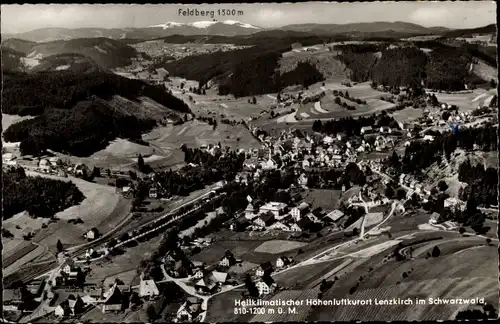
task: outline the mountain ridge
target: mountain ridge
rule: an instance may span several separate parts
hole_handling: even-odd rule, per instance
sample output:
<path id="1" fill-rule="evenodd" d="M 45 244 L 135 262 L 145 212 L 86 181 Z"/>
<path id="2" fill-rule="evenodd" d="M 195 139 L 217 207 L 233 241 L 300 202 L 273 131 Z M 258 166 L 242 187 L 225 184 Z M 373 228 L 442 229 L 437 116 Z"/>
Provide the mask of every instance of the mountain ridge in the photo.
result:
<path id="1" fill-rule="evenodd" d="M 131 28 L 64 28 L 54 27 L 42 28 L 15 34 L 2 34 L 3 39 L 17 38 L 29 41 L 42 42 L 80 38 L 93 38 L 102 37 L 114 39 L 142 39 L 146 40 L 174 35 L 199 35 L 242 36 L 264 31 L 292 31 L 327 34 L 352 33 L 369 33 L 389 31 L 410 35 L 415 34 L 443 34 L 455 30 L 443 27 L 424 27 L 420 25 L 407 22 L 372 22 L 341 24 L 319 24 L 315 23 L 301 24 L 295 24 L 271 28 L 264 28 L 239 21 L 231 20 L 223 21 L 201 21 L 186 23 L 181 23 L 172 21 L 147 27 Z M 475 28 L 470 30 L 480 30 L 489 26 Z"/>

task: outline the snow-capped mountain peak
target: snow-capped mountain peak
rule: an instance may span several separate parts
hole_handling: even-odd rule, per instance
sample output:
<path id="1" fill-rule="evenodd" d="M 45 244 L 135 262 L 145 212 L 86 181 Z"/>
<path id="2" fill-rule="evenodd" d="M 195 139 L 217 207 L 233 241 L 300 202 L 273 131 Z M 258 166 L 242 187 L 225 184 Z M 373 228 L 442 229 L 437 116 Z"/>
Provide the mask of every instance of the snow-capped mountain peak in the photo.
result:
<path id="1" fill-rule="evenodd" d="M 152 28 L 161 28 L 166 29 L 170 28 L 179 27 L 184 25 L 186 24 L 174 22 L 167 22 L 163 24 L 161 24 L 150 26 Z"/>
<path id="2" fill-rule="evenodd" d="M 229 20 L 221 21 L 214 20 L 210 21 L 199 21 L 188 23 L 168 22 L 161 24 L 150 26 L 152 28 L 161 28 L 166 29 L 185 26 L 189 26 L 201 29 L 205 29 L 209 27 L 219 23 L 227 25 L 232 25 L 244 28 L 255 29 L 260 29 L 260 27 L 255 26 L 245 23 L 239 21 Z"/>

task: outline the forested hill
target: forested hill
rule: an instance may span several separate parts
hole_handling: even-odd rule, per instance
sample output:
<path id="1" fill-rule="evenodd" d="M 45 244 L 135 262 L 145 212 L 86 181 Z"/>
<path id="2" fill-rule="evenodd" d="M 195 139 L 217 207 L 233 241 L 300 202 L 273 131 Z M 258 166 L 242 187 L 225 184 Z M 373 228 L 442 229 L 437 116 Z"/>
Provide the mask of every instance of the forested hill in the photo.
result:
<path id="1" fill-rule="evenodd" d="M 2 48 L 9 48 L 23 53 L 28 57 L 35 57 L 40 56 L 45 57 L 62 54 L 79 54 L 90 58 L 102 68 L 108 69 L 130 65 L 133 59 L 139 55 L 135 49 L 120 41 L 106 38 L 80 38 L 78 39 L 64 40 L 41 43 L 30 42 L 18 39 L 9 39 L 2 42 Z"/>
<path id="2" fill-rule="evenodd" d="M 163 86 L 153 86 L 139 80 L 131 80 L 111 73 L 97 72 L 83 74 L 65 71 L 43 72 L 31 74 L 21 73 L 4 73 L 2 104 L 3 113 L 19 115 L 33 115 L 38 117 L 11 125 L 3 134 L 6 141 L 21 142 L 21 150 L 23 154 L 40 154 L 49 149 L 78 156 L 88 156 L 106 146 L 108 142 L 118 137 L 126 138 L 136 141 L 141 140 L 141 134 L 167 119 L 180 119 L 190 111 L 186 103 L 167 92 Z M 154 109 L 143 104 L 143 100 L 152 100 L 156 102 Z"/>
<path id="3" fill-rule="evenodd" d="M 356 45 L 339 45 L 334 48 L 342 53 L 337 57 L 349 68 L 352 81 L 360 82 L 371 81 L 388 86 L 413 86 L 421 84 L 427 87 L 435 89 L 456 91 L 465 89 L 466 85 L 470 89 L 477 86 L 484 86 L 490 83 L 490 80 L 484 80 L 470 72 L 470 64 L 479 58 L 489 63 L 491 59 L 488 54 L 476 46 L 451 47 L 437 42 L 423 41 L 404 45 L 388 47 L 382 50 L 376 46 Z M 422 48 L 429 50 L 426 54 Z"/>

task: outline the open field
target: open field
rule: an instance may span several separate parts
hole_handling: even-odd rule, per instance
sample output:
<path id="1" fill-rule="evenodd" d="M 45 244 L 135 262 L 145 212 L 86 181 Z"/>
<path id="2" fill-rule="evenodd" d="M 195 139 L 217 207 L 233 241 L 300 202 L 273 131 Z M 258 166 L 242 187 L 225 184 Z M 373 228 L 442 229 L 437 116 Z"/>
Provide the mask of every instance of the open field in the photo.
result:
<path id="1" fill-rule="evenodd" d="M 93 154 L 91 158 L 98 160 L 103 160 L 108 161 L 113 158 L 119 158 L 124 159 L 124 163 L 129 163 L 133 161 L 132 159 L 137 157 L 138 153 L 145 157 L 152 155 L 154 152 L 154 148 L 134 143 L 124 139 L 117 138 L 110 143 L 106 148 Z"/>
<path id="2" fill-rule="evenodd" d="M 308 265 L 303 266 L 294 268 L 283 273 L 278 275 L 274 276 L 274 280 L 281 286 L 292 289 L 298 289 L 313 288 L 316 284 L 318 279 L 328 274 L 334 269 L 344 263 L 347 259 L 337 259 L 337 260 Z"/>
<path id="3" fill-rule="evenodd" d="M 262 244 L 262 241 L 256 241 L 248 240 L 244 241 L 236 240 L 233 241 L 229 240 L 223 241 L 218 241 L 206 248 L 201 251 L 200 253 L 193 256 L 191 260 L 205 262 L 208 264 L 212 264 L 217 263 L 224 255 L 227 250 L 231 251 L 235 256 L 237 258 L 243 259 L 245 262 L 244 255 L 252 251 L 257 247 Z"/>
<path id="4" fill-rule="evenodd" d="M 308 245 L 305 243 L 292 241 L 274 240 L 272 241 L 268 241 L 263 243 L 256 248 L 255 251 L 256 252 L 275 254 L 278 254 L 303 247 L 303 246 Z"/>
<path id="5" fill-rule="evenodd" d="M 492 287 L 497 280 L 498 273 L 495 255 L 496 250 L 493 246 L 489 247 L 485 246 L 471 249 L 469 244 L 463 244 L 460 254 L 449 254 L 428 260 L 421 258 L 400 262 L 394 261 L 384 262 L 378 257 L 367 259 L 363 266 L 357 268 L 339 281 L 337 288 L 328 290 L 324 299 L 341 298 L 361 299 L 420 298 L 436 297 L 447 298 L 465 298 L 484 297 L 495 303 L 498 298 L 498 292 Z M 461 305 L 457 305 L 448 309 L 442 305 L 404 306 L 372 306 L 367 307 L 359 306 L 353 307 L 341 306 L 337 307 L 325 306 L 318 307 L 316 312 L 307 320 L 325 320 L 334 318 L 340 320 L 393 320 L 447 319 L 453 316 Z M 353 295 L 348 295 L 348 290 L 354 285 L 361 274 L 364 278 Z M 402 276 L 403 272 L 409 273 L 405 280 Z M 434 241 L 428 244 L 432 246 L 438 243 Z M 373 271 L 366 271 L 369 267 Z"/>
<path id="6" fill-rule="evenodd" d="M 139 242 L 137 246 L 130 248 L 125 248 L 123 254 L 114 256 L 109 261 L 105 258 L 90 265 L 91 271 L 87 278 L 87 282 L 99 284 L 102 280 L 108 281 L 113 280 L 118 274 L 120 279 L 126 283 L 135 281 L 134 271 L 138 275 L 136 271 L 139 267 L 141 260 L 148 258 L 156 248 L 162 237 L 156 237 L 146 242 Z"/>
<path id="7" fill-rule="evenodd" d="M 305 301 L 303 306 L 293 306 L 289 308 L 295 308 L 296 312 L 295 314 L 288 312 L 288 307 L 281 307 L 283 310 L 283 314 L 278 314 L 278 307 L 266 307 L 266 309 L 275 309 L 273 314 L 268 313 L 255 315 L 251 320 L 251 322 L 288 322 L 305 321 L 313 309 L 311 306 L 305 305 Z M 300 300 L 304 301 L 308 299 L 316 299 L 318 295 L 319 291 L 319 287 L 305 290 L 291 290 L 279 292 L 277 295 L 273 296 L 270 300 Z"/>
<path id="8" fill-rule="evenodd" d="M 313 210 L 317 208 L 322 208 L 322 211 L 329 212 L 339 207 L 339 202 L 341 194 L 341 190 L 319 189 L 309 189 L 303 197 L 303 200 L 309 204 Z"/>
<path id="9" fill-rule="evenodd" d="M 7 220 L 3 221 L 3 228 L 4 228 L 13 234 L 15 239 L 22 239 L 24 235 L 27 235 L 28 233 L 37 231 L 41 228 L 43 224 L 47 224 L 49 223 L 48 219 L 38 218 L 34 218 L 30 217 L 28 212 L 25 211 L 17 214 Z M 3 252 L 9 252 L 5 248 Z"/>
<path id="10" fill-rule="evenodd" d="M 474 109 L 480 106 L 484 105 L 486 100 L 490 100 L 489 98 L 496 94 L 498 90 L 494 89 L 487 91 L 483 89 L 476 89 L 471 91 L 465 92 L 451 93 L 447 93 L 429 92 L 435 94 L 439 102 L 446 103 L 452 105 L 456 105 L 459 109 L 459 111 L 469 111 Z"/>
<path id="11" fill-rule="evenodd" d="M 211 220 L 216 218 L 216 212 L 209 212 L 204 219 L 199 220 L 195 225 L 187 229 L 182 231 L 179 233 L 179 237 L 189 236 L 192 235 L 196 228 L 203 228 L 201 227 L 205 226 L 205 222 L 210 222 Z"/>
<path id="12" fill-rule="evenodd" d="M 483 61 L 478 59 L 478 63 L 473 65 L 473 73 L 478 76 L 484 80 L 488 82 L 493 79 L 494 80 L 498 83 L 498 70 L 492 66 L 491 66 L 487 64 Z"/>
<path id="13" fill-rule="evenodd" d="M 167 152 L 178 149 L 184 144 L 189 147 L 198 147 L 202 145 L 215 144 L 220 143 L 224 146 L 230 146 L 233 148 L 248 148 L 258 146 L 258 142 L 243 125 L 235 125 L 235 126 L 219 123 L 214 131 L 213 126 L 206 123 L 195 120 L 179 125 L 171 125 L 156 128 L 149 133 L 143 136 L 143 140 L 150 142 L 155 147 L 157 147 Z"/>
<path id="14" fill-rule="evenodd" d="M 407 107 L 403 109 L 402 110 L 391 113 L 392 117 L 397 121 L 403 123 L 410 123 L 410 122 L 419 118 L 423 116 L 423 109 L 418 109 L 411 107 Z"/>
<path id="15" fill-rule="evenodd" d="M 244 120 L 248 120 L 249 117 L 255 118 L 259 117 L 263 111 L 268 110 L 270 105 L 274 103 L 275 99 L 271 96 L 264 95 L 260 96 L 255 96 L 256 100 L 256 104 L 250 103 L 247 101 L 253 99 L 253 97 L 246 97 L 236 98 L 228 96 L 220 96 L 208 90 L 206 95 L 201 95 L 191 94 L 196 102 L 192 109 L 197 115 L 224 118 L 237 121 Z"/>

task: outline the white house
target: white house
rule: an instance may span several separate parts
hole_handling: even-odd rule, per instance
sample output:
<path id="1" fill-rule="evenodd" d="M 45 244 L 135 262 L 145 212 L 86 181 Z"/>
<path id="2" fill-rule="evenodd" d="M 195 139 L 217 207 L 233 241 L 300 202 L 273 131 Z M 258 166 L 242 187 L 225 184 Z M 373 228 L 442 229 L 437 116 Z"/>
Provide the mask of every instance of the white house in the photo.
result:
<path id="1" fill-rule="evenodd" d="M 276 287 L 276 283 L 269 277 L 265 277 L 267 278 L 263 278 L 263 280 L 256 283 L 256 286 L 259 292 L 259 296 L 262 296 L 270 294 L 275 288 Z"/>
<path id="2" fill-rule="evenodd" d="M 333 143 L 334 140 L 335 139 L 329 136 L 325 136 L 323 139 L 323 143 L 328 145 Z"/>
<path id="3" fill-rule="evenodd" d="M 435 212 L 433 212 L 429 220 L 429 224 L 436 224 L 438 223 L 440 218 L 440 214 Z"/>
<path id="4" fill-rule="evenodd" d="M 278 268 L 282 268 L 290 264 L 293 260 L 285 256 L 281 256 L 283 257 L 279 257 L 276 262 L 276 267 Z"/>
<path id="5" fill-rule="evenodd" d="M 324 217 L 327 218 L 334 222 L 338 220 L 344 216 L 344 213 L 342 211 L 338 210 L 333 210 Z"/>
<path id="6" fill-rule="evenodd" d="M 39 163 L 39 169 L 40 169 L 46 172 L 50 170 L 51 170 L 51 166 L 48 160 L 46 159 L 41 159 Z"/>
<path id="7" fill-rule="evenodd" d="M 276 216 L 278 216 L 283 213 L 285 209 L 288 206 L 284 203 L 278 202 L 270 202 L 260 207 L 260 213 L 265 213 L 270 212 L 274 214 Z"/>
<path id="8" fill-rule="evenodd" d="M 99 237 L 99 232 L 96 228 L 92 228 L 92 229 L 88 231 L 88 232 L 84 234 L 85 235 L 83 236 L 89 240 L 93 240 Z"/>
<path id="9" fill-rule="evenodd" d="M 307 211 L 309 207 L 309 204 L 302 202 L 299 206 L 295 207 L 290 210 L 290 213 L 292 217 L 295 221 L 299 221 L 301 218 Z"/>
<path id="10" fill-rule="evenodd" d="M 374 129 L 370 126 L 365 126 L 360 128 L 362 129 L 360 130 L 361 134 L 367 134 L 372 132 L 373 130 Z"/>
<path id="11" fill-rule="evenodd" d="M 304 159 L 302 162 L 302 168 L 304 168 L 305 169 L 310 167 L 311 165 L 311 164 L 308 159 Z"/>
<path id="12" fill-rule="evenodd" d="M 147 297 L 145 298 L 149 298 L 154 297 L 159 295 L 159 291 L 156 284 L 155 284 L 154 280 L 141 280 L 140 283 L 139 296 L 142 298 Z"/>
<path id="13" fill-rule="evenodd" d="M 381 126 L 379 132 L 381 133 L 385 133 L 389 134 L 393 132 L 392 131 L 390 127 L 386 126 Z"/>
<path id="14" fill-rule="evenodd" d="M 299 176 L 298 181 L 299 185 L 304 186 L 306 186 L 308 182 L 308 177 L 303 173 Z"/>
<path id="15" fill-rule="evenodd" d="M 430 135 L 425 135 L 423 139 L 425 141 L 430 141 L 430 142 L 434 141 L 434 136 Z"/>
<path id="16" fill-rule="evenodd" d="M 278 222 L 272 224 L 269 228 L 271 229 L 285 231 L 291 231 L 291 230 L 290 226 L 289 226 L 283 222 L 278 221 Z"/>
<path id="17" fill-rule="evenodd" d="M 192 276 L 196 279 L 201 279 L 203 278 L 205 274 L 203 270 L 199 270 Z"/>

